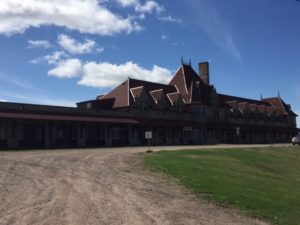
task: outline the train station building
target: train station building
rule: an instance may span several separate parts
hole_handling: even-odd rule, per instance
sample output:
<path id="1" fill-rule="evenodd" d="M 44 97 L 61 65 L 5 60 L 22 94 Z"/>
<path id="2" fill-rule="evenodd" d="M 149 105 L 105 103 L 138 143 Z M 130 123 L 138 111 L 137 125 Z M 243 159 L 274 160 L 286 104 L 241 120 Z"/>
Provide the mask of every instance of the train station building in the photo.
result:
<path id="1" fill-rule="evenodd" d="M 296 123 L 296 115 L 292 110 L 291 106 L 278 96 L 270 98 L 264 98 L 257 100 L 238 97 L 218 93 L 215 87 L 210 82 L 209 66 L 207 62 L 199 63 L 198 73 L 188 64 L 183 62 L 168 85 L 129 78 L 107 94 L 98 96 L 95 99 L 77 103 L 77 107 L 66 107 L 4 102 L 0 102 L 0 148 L 4 149 L 27 148 L 67 148 L 113 146 L 133 146 L 146 145 L 145 132 L 152 131 L 151 145 L 175 145 L 231 143 L 265 143 L 290 142 L 293 135 L 299 132 Z"/>

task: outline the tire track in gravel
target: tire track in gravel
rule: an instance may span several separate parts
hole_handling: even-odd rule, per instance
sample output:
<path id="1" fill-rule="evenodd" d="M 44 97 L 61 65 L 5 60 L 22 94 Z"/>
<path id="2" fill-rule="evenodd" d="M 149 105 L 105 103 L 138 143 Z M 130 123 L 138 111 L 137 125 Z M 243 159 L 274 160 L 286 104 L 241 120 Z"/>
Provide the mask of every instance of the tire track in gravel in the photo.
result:
<path id="1" fill-rule="evenodd" d="M 0 225 L 93 225 L 97 224 L 128 225 L 148 225 L 161 224 L 165 225 L 194 224 L 216 225 L 233 224 L 243 224 L 247 225 L 254 224 L 261 225 L 266 224 L 258 220 L 245 217 L 234 210 L 220 207 L 200 199 L 195 196 L 190 192 L 159 173 L 146 170 L 141 163 L 144 153 L 138 149 L 123 148 L 119 150 L 104 150 L 100 149 L 88 150 L 65 150 L 57 151 L 53 150 L 37 151 L 0 152 Z"/>

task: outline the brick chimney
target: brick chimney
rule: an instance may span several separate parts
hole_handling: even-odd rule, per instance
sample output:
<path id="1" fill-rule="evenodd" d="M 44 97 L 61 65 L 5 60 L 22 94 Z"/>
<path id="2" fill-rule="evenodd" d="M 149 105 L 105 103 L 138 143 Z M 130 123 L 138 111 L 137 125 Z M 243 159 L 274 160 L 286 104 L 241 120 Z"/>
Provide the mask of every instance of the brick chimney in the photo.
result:
<path id="1" fill-rule="evenodd" d="M 208 85 L 210 84 L 209 75 L 209 63 L 207 62 L 201 62 L 203 63 L 199 63 L 199 76 L 203 81 L 204 83 Z"/>

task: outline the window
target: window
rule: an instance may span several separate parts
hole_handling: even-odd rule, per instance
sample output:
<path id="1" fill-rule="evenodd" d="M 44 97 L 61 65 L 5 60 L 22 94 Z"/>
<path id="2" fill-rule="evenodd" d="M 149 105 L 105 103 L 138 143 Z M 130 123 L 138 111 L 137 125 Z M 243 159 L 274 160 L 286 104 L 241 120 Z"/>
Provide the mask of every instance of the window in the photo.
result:
<path id="1" fill-rule="evenodd" d="M 7 137 L 6 128 L 3 123 L 0 123 L 0 140 L 6 139 Z"/>
<path id="2" fill-rule="evenodd" d="M 92 109 L 92 103 L 87 103 L 86 107 L 87 105 L 87 109 Z"/>
<path id="3" fill-rule="evenodd" d="M 41 128 L 37 128 L 35 134 L 35 138 L 37 142 L 41 142 L 43 139 L 43 129 Z"/>
<path id="4" fill-rule="evenodd" d="M 59 127 L 58 132 L 58 138 L 63 139 L 64 137 L 64 132 L 63 127 Z"/>
<path id="5" fill-rule="evenodd" d="M 105 139 L 105 127 L 103 126 L 98 126 L 98 137 L 101 139 Z"/>
<path id="6" fill-rule="evenodd" d="M 137 129 L 135 127 L 131 127 L 131 138 L 135 138 L 135 134 Z"/>
<path id="7" fill-rule="evenodd" d="M 14 138 L 16 137 L 17 129 L 17 122 L 16 121 L 12 121 L 11 125 L 12 129 L 11 137 Z"/>
<path id="8" fill-rule="evenodd" d="M 115 139 L 120 139 L 120 128 L 118 127 L 113 127 L 112 130 L 112 138 Z"/>
<path id="9" fill-rule="evenodd" d="M 83 138 L 85 134 L 85 126 L 82 124 L 80 124 L 80 138 Z"/>

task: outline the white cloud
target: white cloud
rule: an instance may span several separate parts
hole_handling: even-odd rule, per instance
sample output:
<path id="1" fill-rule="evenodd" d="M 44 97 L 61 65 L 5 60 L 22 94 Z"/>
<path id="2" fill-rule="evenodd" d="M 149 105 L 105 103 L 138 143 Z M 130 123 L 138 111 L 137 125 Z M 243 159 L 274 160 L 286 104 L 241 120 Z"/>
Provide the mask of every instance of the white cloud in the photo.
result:
<path id="1" fill-rule="evenodd" d="M 41 57 L 39 57 L 30 61 L 30 62 L 34 64 L 38 64 L 45 61 L 49 64 L 55 64 L 60 61 L 63 56 L 66 56 L 66 53 L 63 51 L 56 51 L 52 53 Z"/>
<path id="2" fill-rule="evenodd" d="M 178 18 L 175 18 L 171 16 L 164 16 L 162 17 L 158 17 L 158 21 L 159 20 L 166 22 L 177 23 L 182 23 L 182 20 Z"/>
<path id="3" fill-rule="evenodd" d="M 73 54 L 80 54 L 91 53 L 94 49 L 96 45 L 95 41 L 87 39 L 83 43 L 79 42 L 65 34 L 60 34 L 58 37 L 58 44 L 64 49 L 69 52 Z"/>
<path id="4" fill-rule="evenodd" d="M 79 82 L 79 84 L 87 86 L 96 87 L 112 87 L 117 85 L 121 82 L 129 77 L 137 79 L 140 79 L 154 82 L 167 83 L 169 82 L 172 76 L 171 72 L 167 69 L 154 65 L 151 70 L 146 69 L 133 62 L 129 61 L 124 64 L 113 64 L 106 62 L 101 63 L 91 62 L 84 64 L 83 69 L 83 74 L 82 78 Z"/>
<path id="5" fill-rule="evenodd" d="M 116 0 L 121 6 L 126 7 L 133 7 L 136 12 L 143 13 L 151 13 L 154 11 L 156 11 L 156 13 L 160 13 L 165 10 L 164 9 L 163 6 L 158 4 L 157 2 L 152 0 L 148 0 L 143 4 L 138 0 Z"/>
<path id="6" fill-rule="evenodd" d="M 58 62 L 63 56 L 67 56 L 66 55 L 63 51 L 56 51 L 49 55 L 47 55 L 44 57 L 45 59 L 48 63 L 49 64 L 54 64 Z"/>
<path id="7" fill-rule="evenodd" d="M 172 77 L 171 71 L 165 68 L 154 65 L 151 70 L 146 69 L 142 67 L 137 64 L 130 61 L 123 64 L 113 64 L 106 62 L 96 63 L 98 62 L 89 62 L 83 63 L 78 59 L 70 59 L 59 62 L 56 67 L 48 72 L 49 75 L 55 76 L 61 78 L 67 78 L 80 77 L 78 84 L 86 86 L 95 87 L 113 87 L 117 85 L 121 82 L 129 77 L 137 79 L 145 80 L 153 82 L 168 83 Z"/>
<path id="8" fill-rule="evenodd" d="M 0 33 L 10 35 L 17 33 L 22 33 L 32 27 L 37 28 L 43 26 L 48 26 L 52 25 L 66 28 L 84 33 L 103 35 L 114 35 L 122 32 L 129 33 L 140 30 L 141 28 L 138 24 L 129 17 L 128 18 L 124 18 L 119 15 L 115 14 L 105 7 L 104 4 L 97 0 L 32 0 L 1 0 L 0 5 L 0 17 L 1 21 L 0 26 Z M 156 8 L 153 4 L 152 8 Z M 149 5 L 147 8 L 151 8 Z"/>
<path id="9" fill-rule="evenodd" d="M 28 48 L 43 48 L 47 49 L 51 47 L 51 43 L 50 45 L 49 41 L 45 40 L 29 40 L 28 43 Z"/>
<path id="10" fill-rule="evenodd" d="M 156 2 L 154 1 L 149 0 L 151 1 L 147 1 L 144 5 L 140 5 L 142 4 L 136 6 L 135 9 L 137 12 L 144 13 L 151 13 L 152 11 L 156 11 L 158 13 L 162 12 L 163 10 L 164 12 L 164 8 Z"/>
<path id="11" fill-rule="evenodd" d="M 124 7 L 135 6 L 139 4 L 140 4 L 138 0 L 118 0 L 116 1 Z"/>
<path id="12" fill-rule="evenodd" d="M 0 102 L 7 102 L 7 100 L 1 99 L 0 98 Z"/>
<path id="13" fill-rule="evenodd" d="M 81 67 L 82 67 L 81 62 L 79 59 L 69 59 L 61 61 L 60 61 L 55 68 L 49 71 L 48 74 L 49 75 L 55 76 L 61 78 L 72 78 L 80 75 Z"/>

